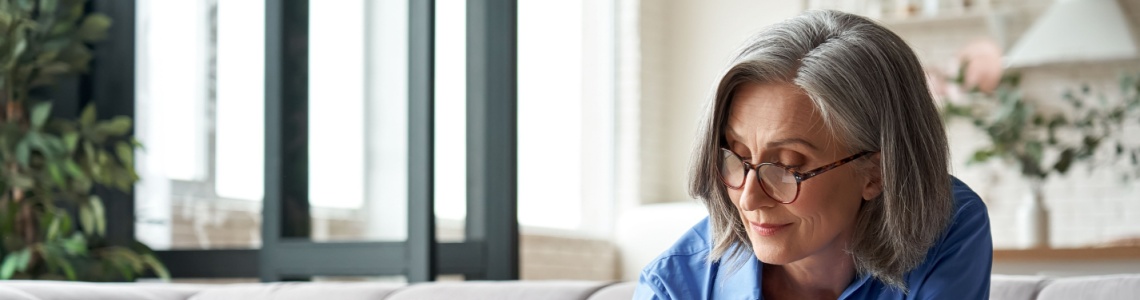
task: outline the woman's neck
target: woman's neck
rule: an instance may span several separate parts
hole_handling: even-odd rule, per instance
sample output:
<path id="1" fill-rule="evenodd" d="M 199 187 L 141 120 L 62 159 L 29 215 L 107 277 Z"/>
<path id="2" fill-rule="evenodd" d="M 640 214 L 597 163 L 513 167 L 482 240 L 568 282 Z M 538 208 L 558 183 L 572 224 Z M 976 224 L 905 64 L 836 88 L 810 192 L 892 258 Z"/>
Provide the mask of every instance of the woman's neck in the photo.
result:
<path id="1" fill-rule="evenodd" d="M 856 275 L 853 256 L 845 250 L 847 244 L 846 239 L 839 239 L 823 250 L 797 261 L 783 265 L 777 265 L 763 264 L 762 269 L 762 291 L 766 299 L 837 299 L 853 280 Z"/>

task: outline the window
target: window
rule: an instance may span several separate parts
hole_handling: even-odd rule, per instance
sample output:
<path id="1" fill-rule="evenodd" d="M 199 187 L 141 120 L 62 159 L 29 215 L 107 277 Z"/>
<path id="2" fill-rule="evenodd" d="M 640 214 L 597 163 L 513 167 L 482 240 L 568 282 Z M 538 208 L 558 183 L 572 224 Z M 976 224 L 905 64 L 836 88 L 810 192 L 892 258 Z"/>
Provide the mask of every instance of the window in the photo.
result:
<path id="1" fill-rule="evenodd" d="M 139 4 L 137 135 L 147 148 L 139 153 L 140 182 L 136 192 L 137 236 L 156 249 L 257 248 L 260 244 L 261 201 L 264 193 L 264 121 L 265 2 L 240 0 L 158 1 L 141 0 Z M 402 1 L 380 1 L 367 5 L 364 0 L 312 1 L 310 5 L 309 114 L 309 197 L 313 210 L 312 230 L 314 240 L 402 240 L 406 233 L 406 103 L 407 4 Z M 378 16 L 368 23 L 365 14 Z"/>
<path id="2" fill-rule="evenodd" d="M 613 75 L 607 56 L 586 56 L 587 47 L 613 47 L 605 38 L 588 39 L 597 28 L 586 19 L 590 9 L 608 8 L 602 1 L 546 7 L 529 7 L 519 14 L 544 14 L 520 25 L 485 21 L 517 18 L 515 10 L 466 9 L 464 0 L 441 0 L 435 7 L 436 32 L 426 31 L 431 14 L 424 2 L 392 0 L 278 1 L 199 0 L 178 2 L 138 0 L 137 85 L 138 138 L 149 147 L 138 156 L 142 179 L 136 193 L 137 238 L 151 245 L 180 269 L 200 277 L 246 277 L 256 274 L 263 280 L 326 275 L 380 275 L 405 274 L 410 281 L 430 280 L 429 250 L 438 246 L 440 272 L 477 278 L 502 279 L 518 278 L 518 241 L 513 217 L 515 192 L 493 187 L 514 186 L 516 174 L 493 167 L 514 164 L 516 155 L 502 149 L 516 144 L 510 134 L 494 144 L 489 137 L 465 136 L 470 129 L 496 133 L 513 126 L 501 112 L 514 111 L 529 116 L 517 128 L 523 139 L 516 150 L 530 154 L 516 171 L 537 180 L 519 181 L 518 192 L 530 206 L 520 212 L 528 227 L 595 233 L 606 226 L 590 218 L 608 220 L 612 171 L 612 88 L 603 82 Z M 438 234 L 443 243 L 432 244 L 419 221 L 429 221 L 424 179 L 413 166 L 428 166 L 426 136 L 435 138 L 435 193 L 441 230 L 457 234 Z M 544 64 L 561 70 L 528 67 L 517 71 L 536 76 L 515 91 L 495 87 L 516 86 L 516 74 L 506 68 L 517 56 L 506 50 L 515 30 L 536 41 L 518 44 L 519 51 L 532 54 L 519 64 Z M 435 118 L 423 113 L 426 94 L 424 73 L 431 61 L 418 54 L 435 52 Z M 472 155 L 483 155 L 490 168 L 474 164 L 483 181 L 468 181 L 466 159 Z M 240 266 L 221 271 L 202 269 L 206 261 L 241 261 Z M 467 100 L 466 85 L 473 83 L 494 93 Z M 317 251 L 325 255 L 358 258 L 317 263 L 307 260 Z M 564 38 L 545 38 L 544 33 L 523 27 L 548 26 Z M 467 71 L 467 60 L 474 58 L 487 67 Z M 486 192 L 467 200 L 467 185 Z M 428 119 L 436 121 L 434 133 L 422 130 Z M 508 100 L 516 93 L 530 98 L 517 104 Z M 468 111 L 468 101 L 491 109 Z M 468 32 L 492 42 L 469 41 Z M 468 201 L 486 209 L 467 212 Z M 564 10 L 572 12 L 567 18 L 549 19 Z M 467 44 L 487 47 L 467 53 Z M 514 5 L 513 0 L 479 5 Z M 482 19 L 464 20 L 466 16 L 482 13 Z M 483 23 L 469 31 L 467 22 Z M 469 140 L 480 148 L 468 149 Z"/>
<path id="3" fill-rule="evenodd" d="M 593 0 L 584 2 L 568 1 L 518 1 L 518 219 L 524 230 L 598 236 L 608 235 L 614 195 L 615 118 L 614 81 L 615 75 L 614 4 L 604 1 Z M 465 182 L 465 120 L 464 113 L 465 32 L 464 0 L 439 0 L 437 5 L 436 130 L 436 210 L 442 227 L 459 226 L 465 213 L 465 189 L 457 188 L 457 183 Z"/>

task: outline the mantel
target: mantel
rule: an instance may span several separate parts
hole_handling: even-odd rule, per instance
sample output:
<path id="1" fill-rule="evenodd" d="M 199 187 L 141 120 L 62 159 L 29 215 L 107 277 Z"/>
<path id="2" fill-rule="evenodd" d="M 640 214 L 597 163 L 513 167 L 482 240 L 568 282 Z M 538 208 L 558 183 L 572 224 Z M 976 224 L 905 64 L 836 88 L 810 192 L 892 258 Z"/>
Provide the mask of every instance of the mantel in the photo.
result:
<path id="1" fill-rule="evenodd" d="M 1121 246 L 1119 247 L 1087 248 L 1037 249 L 995 249 L 993 256 L 994 262 L 1062 261 L 1083 261 L 1140 260 L 1140 247 L 1132 246 Z"/>

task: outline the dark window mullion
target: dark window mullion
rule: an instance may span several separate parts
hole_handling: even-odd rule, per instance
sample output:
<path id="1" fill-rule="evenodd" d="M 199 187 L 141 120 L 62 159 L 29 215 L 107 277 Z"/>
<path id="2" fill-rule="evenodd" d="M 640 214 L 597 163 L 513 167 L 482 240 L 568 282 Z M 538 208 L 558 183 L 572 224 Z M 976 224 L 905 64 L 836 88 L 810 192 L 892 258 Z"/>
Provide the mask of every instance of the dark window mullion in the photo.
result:
<path id="1" fill-rule="evenodd" d="M 282 12 L 284 4 L 282 0 L 267 0 L 265 4 L 266 11 L 265 18 L 266 25 L 265 42 L 265 107 L 265 124 L 264 187 L 261 232 L 262 245 L 263 251 L 257 256 L 258 262 L 258 275 L 261 281 L 266 282 L 275 281 L 280 279 L 277 275 L 272 273 L 271 263 L 273 263 L 268 254 L 271 244 L 276 243 L 281 231 L 279 226 L 281 187 L 282 154 L 281 148 L 282 132 L 281 127 L 282 121 L 282 109 L 280 104 L 282 77 L 280 73 L 281 65 L 283 32 L 282 28 L 283 18 Z"/>
<path id="2" fill-rule="evenodd" d="M 409 0 L 409 52 L 408 147 L 408 221 L 407 254 L 408 267 L 406 276 L 409 282 L 433 281 L 437 273 L 433 184 L 434 148 L 433 140 L 434 126 L 434 29 L 435 0 Z"/>
<path id="3" fill-rule="evenodd" d="M 516 110 L 517 88 L 517 0 L 467 0 L 467 173 L 468 183 L 466 238 L 472 241 L 482 242 L 485 246 L 485 274 L 477 279 L 510 280 L 519 279 L 519 256 L 517 210 L 517 121 Z"/>
<path id="4" fill-rule="evenodd" d="M 108 29 L 107 35 L 113 37 L 95 44 L 92 53 L 91 72 L 80 81 L 79 106 L 85 106 L 88 99 L 97 106 L 98 118 L 105 119 L 122 115 L 134 117 L 135 93 L 135 1 L 95 0 L 90 3 L 92 11 L 102 13 L 115 20 L 115 24 Z M 103 199 L 108 230 L 105 241 L 113 245 L 128 245 L 135 240 L 134 194 L 97 186 L 95 193 Z"/>

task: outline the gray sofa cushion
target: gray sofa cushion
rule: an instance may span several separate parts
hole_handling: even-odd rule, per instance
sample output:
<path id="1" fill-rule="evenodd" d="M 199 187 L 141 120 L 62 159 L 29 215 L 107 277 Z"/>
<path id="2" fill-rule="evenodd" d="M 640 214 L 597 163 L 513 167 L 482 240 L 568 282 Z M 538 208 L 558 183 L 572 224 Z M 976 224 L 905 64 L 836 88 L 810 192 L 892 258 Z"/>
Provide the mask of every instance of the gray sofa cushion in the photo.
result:
<path id="1" fill-rule="evenodd" d="M 1042 289 L 1038 295 L 1038 299 L 1045 300 L 1076 299 L 1103 299 L 1107 300 L 1120 299 L 1140 299 L 1140 274 L 1123 274 L 1117 275 L 1094 276 L 1056 279 L 1052 281 Z"/>
<path id="2" fill-rule="evenodd" d="M 1046 284 L 1048 279 L 1042 276 L 1010 275 L 1001 275 L 995 274 L 991 276 L 990 300 L 1030 300 L 1035 299 L 1040 289 Z"/>
<path id="3" fill-rule="evenodd" d="M 39 299 L 27 293 L 17 289 L 0 286 L 0 299 L 9 300 L 39 300 Z"/>
<path id="4" fill-rule="evenodd" d="M 247 300 L 300 300 L 319 299 L 330 300 L 334 299 L 341 300 L 379 300 L 383 299 L 393 292 L 406 285 L 395 283 L 371 283 L 367 282 L 349 283 L 323 282 L 319 283 L 301 282 L 285 282 L 283 283 L 241 284 L 219 286 L 203 291 L 188 299 L 193 300 L 228 300 L 232 299 Z"/>
<path id="5" fill-rule="evenodd" d="M 76 299 L 93 300 L 185 300 L 196 293 L 208 287 L 203 285 L 169 284 L 161 283 L 99 283 L 77 282 L 47 281 L 0 281 L 0 287 L 20 291 L 36 300 L 72 300 Z M 0 299 L 9 299 L 1 296 Z"/>
<path id="6" fill-rule="evenodd" d="M 632 281 L 628 282 L 618 283 L 602 288 L 589 297 L 588 300 L 627 300 L 632 299 L 634 291 L 637 285 L 637 282 Z"/>
<path id="7" fill-rule="evenodd" d="M 596 291 L 608 285 L 608 282 L 576 281 L 515 281 L 493 282 L 467 281 L 469 282 L 443 282 L 416 284 L 399 290 L 391 295 L 387 300 L 422 300 L 445 299 L 494 300 L 527 300 L 534 299 L 557 300 L 584 300 Z"/>

